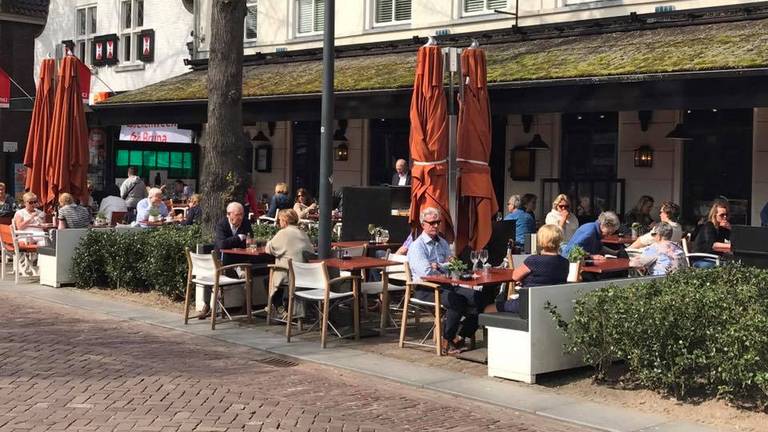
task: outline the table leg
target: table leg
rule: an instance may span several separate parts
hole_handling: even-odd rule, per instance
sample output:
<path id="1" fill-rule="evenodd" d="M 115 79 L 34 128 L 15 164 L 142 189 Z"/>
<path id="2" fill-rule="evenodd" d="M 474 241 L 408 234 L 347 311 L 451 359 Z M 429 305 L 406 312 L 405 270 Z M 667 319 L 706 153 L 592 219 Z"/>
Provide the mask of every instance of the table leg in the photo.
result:
<path id="1" fill-rule="evenodd" d="M 359 312 L 360 305 L 359 296 L 360 290 L 360 279 L 356 277 L 353 281 L 353 323 L 355 336 L 355 340 L 360 340 L 359 321 L 360 310 Z"/>
<path id="2" fill-rule="evenodd" d="M 380 318 L 380 333 L 383 337 L 385 334 L 387 325 L 389 318 L 389 307 L 390 303 L 388 289 L 388 277 L 386 269 L 382 273 L 382 282 L 383 286 L 381 303 Z"/>

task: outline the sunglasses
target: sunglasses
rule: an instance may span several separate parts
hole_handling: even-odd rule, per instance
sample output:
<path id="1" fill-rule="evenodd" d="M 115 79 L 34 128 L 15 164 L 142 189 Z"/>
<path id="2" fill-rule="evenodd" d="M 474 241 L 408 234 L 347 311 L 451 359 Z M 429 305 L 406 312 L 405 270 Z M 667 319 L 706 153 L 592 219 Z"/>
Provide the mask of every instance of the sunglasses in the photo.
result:
<path id="1" fill-rule="evenodd" d="M 36 200 L 31 200 L 26 202 L 28 203 L 26 204 L 36 204 L 39 202 Z"/>
<path id="2" fill-rule="evenodd" d="M 425 221 L 423 222 L 429 225 L 435 227 L 433 226 L 438 226 L 441 222 L 441 220 L 437 219 L 439 220 L 431 221 Z"/>
<path id="3" fill-rule="evenodd" d="M 568 209 L 569 207 L 569 205 L 558 205 L 557 207 L 560 209 Z"/>
<path id="4" fill-rule="evenodd" d="M 728 217 L 728 213 L 721 213 L 723 214 L 718 214 L 715 216 L 722 218 L 726 218 Z"/>

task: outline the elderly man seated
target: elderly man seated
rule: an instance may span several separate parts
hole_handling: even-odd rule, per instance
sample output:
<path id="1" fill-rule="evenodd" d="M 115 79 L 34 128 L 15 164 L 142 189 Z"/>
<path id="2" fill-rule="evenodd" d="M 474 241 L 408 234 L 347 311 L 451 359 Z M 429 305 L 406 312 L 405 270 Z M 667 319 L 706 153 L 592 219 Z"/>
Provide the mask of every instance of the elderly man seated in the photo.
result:
<path id="1" fill-rule="evenodd" d="M 580 246 L 589 254 L 593 260 L 600 261 L 605 259 L 604 253 L 613 252 L 604 248 L 602 244 L 602 238 L 610 235 L 616 232 L 620 225 L 620 221 L 615 213 L 610 211 L 605 211 L 600 214 L 597 221 L 585 224 L 578 228 L 571 239 L 562 250 L 562 255 L 567 258 L 570 251 L 574 246 Z"/>
<path id="2" fill-rule="evenodd" d="M 464 338 L 473 337 L 478 327 L 478 311 L 482 310 L 484 306 L 483 297 L 481 292 L 466 288 L 448 285 L 443 285 L 441 289 L 441 303 L 446 309 L 441 345 L 447 354 L 454 355 L 459 353 L 464 344 Z M 436 208 L 428 207 L 421 212 L 420 220 L 423 233 L 411 243 L 407 253 L 408 261 L 414 280 L 418 280 L 424 276 L 431 275 L 447 274 L 446 266 L 451 255 L 448 243 L 438 235 L 441 222 L 441 214 Z M 413 293 L 415 298 L 428 302 L 434 302 L 434 293 L 433 289 L 419 288 Z"/>
<path id="3" fill-rule="evenodd" d="M 680 246 L 671 240 L 674 236 L 674 227 L 666 222 L 660 222 L 654 229 L 655 242 L 644 249 L 642 254 L 631 258 L 630 263 L 632 267 L 643 269 L 648 275 L 665 275 L 686 266 L 686 261 L 684 252 Z"/>
<path id="4" fill-rule="evenodd" d="M 162 190 L 158 188 L 151 188 L 148 193 L 148 197 L 139 201 L 136 207 L 137 211 L 137 215 L 136 219 L 141 226 L 146 226 L 149 218 L 149 214 L 152 209 L 156 209 L 163 218 L 167 217 L 169 213 L 167 206 L 163 202 Z"/>

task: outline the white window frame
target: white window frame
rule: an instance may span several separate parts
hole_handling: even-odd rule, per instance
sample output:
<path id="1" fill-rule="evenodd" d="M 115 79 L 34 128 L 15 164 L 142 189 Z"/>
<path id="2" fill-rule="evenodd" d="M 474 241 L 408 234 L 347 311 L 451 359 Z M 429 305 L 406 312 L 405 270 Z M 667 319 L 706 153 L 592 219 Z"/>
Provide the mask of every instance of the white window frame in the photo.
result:
<path id="1" fill-rule="evenodd" d="M 97 5 L 95 4 L 84 5 L 76 8 L 75 13 L 75 23 L 74 36 L 73 40 L 75 45 L 73 50 L 73 54 L 86 64 L 92 64 L 91 51 L 94 37 L 98 31 L 98 24 Z M 80 35 L 80 16 L 81 10 L 85 15 L 85 33 Z M 84 44 L 83 48 L 85 52 L 81 54 L 81 44 Z M 95 23 L 95 28 L 91 25 Z"/>
<path id="2" fill-rule="evenodd" d="M 466 17 L 488 15 L 492 15 L 494 14 L 493 10 L 496 9 L 507 10 L 511 5 L 509 4 L 515 0 L 506 0 L 506 6 L 501 8 L 489 8 L 488 5 L 489 0 L 481 0 L 484 2 L 482 10 L 473 12 L 465 12 L 465 5 L 467 0 L 459 0 L 459 9 L 461 17 Z"/>
<path id="3" fill-rule="evenodd" d="M 248 38 L 247 33 L 247 28 L 248 18 L 249 12 L 247 12 L 244 22 L 243 35 L 244 41 L 249 42 L 256 41 L 258 38 L 258 0 L 248 0 L 246 3 L 247 10 L 250 11 L 253 7 L 256 12 L 256 36 L 252 38 Z"/>
<path id="4" fill-rule="evenodd" d="M 118 55 L 119 63 L 124 64 L 136 64 L 143 63 L 138 59 L 137 52 L 137 47 L 139 36 L 146 23 L 146 10 L 147 2 L 144 0 L 121 0 L 118 4 L 119 12 L 119 27 L 120 31 L 119 36 L 120 42 Z M 131 8 L 130 27 L 126 26 L 126 18 L 124 15 L 123 5 L 130 2 Z M 139 14 L 138 3 L 142 3 L 142 26 L 137 26 Z M 130 55 L 130 59 L 126 60 L 125 55 L 127 51 Z M 127 41 L 127 37 L 130 37 L 130 42 Z"/>
<path id="5" fill-rule="evenodd" d="M 300 2 L 303 0 L 294 0 L 293 3 L 295 9 L 293 14 L 295 23 L 294 27 L 294 33 L 296 37 L 302 37 L 322 35 L 323 33 L 325 23 L 323 22 L 322 28 L 316 28 L 315 25 L 314 17 L 317 16 L 317 12 L 318 6 L 321 1 L 323 2 L 323 18 L 324 16 L 324 12 L 325 2 L 322 0 L 311 0 L 313 5 L 313 27 L 312 31 L 302 32 L 300 27 L 301 23 L 300 18 Z"/>
<path id="6" fill-rule="evenodd" d="M 406 20 L 396 20 L 396 11 L 395 4 L 397 0 L 370 0 L 371 10 L 371 19 L 372 27 L 376 28 L 377 27 L 393 26 L 406 24 L 410 24 L 412 19 L 413 9 L 413 0 L 409 0 L 411 7 L 411 17 Z M 391 20 L 384 22 L 377 22 L 377 7 L 379 3 L 385 1 L 392 3 L 392 13 Z"/>

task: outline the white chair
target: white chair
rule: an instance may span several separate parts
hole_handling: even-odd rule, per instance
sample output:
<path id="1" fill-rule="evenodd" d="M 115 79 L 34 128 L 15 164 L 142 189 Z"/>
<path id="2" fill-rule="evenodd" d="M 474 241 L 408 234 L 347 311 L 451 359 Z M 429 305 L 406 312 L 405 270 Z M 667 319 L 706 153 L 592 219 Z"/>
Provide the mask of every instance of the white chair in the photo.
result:
<path id="1" fill-rule="evenodd" d="M 406 276 L 406 286 L 403 307 L 402 321 L 400 331 L 399 347 L 403 349 L 406 344 L 431 347 L 434 347 L 438 356 L 442 355 L 441 339 L 442 329 L 440 300 L 440 285 L 423 281 L 417 282 L 413 281 L 409 265 L 407 261 L 403 265 Z M 415 341 L 406 340 L 406 336 L 407 322 L 409 313 L 413 313 L 416 322 L 418 325 L 418 315 L 426 311 L 431 311 L 430 313 L 434 318 L 434 322 L 429 331 L 422 338 Z M 434 290 L 434 302 L 423 301 L 413 297 L 414 290 L 419 287 Z M 426 343 L 431 335 L 435 345 Z"/>
<path id="2" fill-rule="evenodd" d="M 256 220 L 257 225 L 268 224 L 274 225 L 278 223 L 277 222 L 276 218 L 271 217 L 263 215 Z"/>
<path id="3" fill-rule="evenodd" d="M 9 258 L 11 258 L 14 272 L 14 281 L 17 285 L 20 275 L 27 276 L 31 274 L 33 277 L 38 275 L 38 269 L 33 264 L 33 258 L 37 251 L 38 246 L 34 241 L 20 243 L 18 240 L 26 238 L 31 239 L 33 235 L 16 233 L 12 225 L 0 225 L 0 242 L 2 246 L 1 266 L 2 280 L 4 280 L 6 275 L 6 264 Z"/>
<path id="4" fill-rule="evenodd" d="M 407 281 L 404 265 L 407 261 L 407 255 L 396 255 L 387 250 L 387 254 L 384 259 L 391 261 L 395 261 L 402 264 L 388 266 L 383 269 L 380 281 L 363 282 L 361 285 L 361 294 L 366 304 L 367 296 L 373 295 L 382 296 L 385 283 L 387 287 L 387 296 L 381 299 L 382 315 L 381 325 L 383 329 L 385 324 L 384 317 L 384 307 L 390 308 L 389 315 L 391 319 L 391 311 L 389 299 L 389 293 L 396 292 L 405 292 L 405 285 L 396 285 L 389 283 L 392 280 L 397 280 L 403 282 Z M 393 319 L 393 324 L 397 325 Z"/>
<path id="5" fill-rule="evenodd" d="M 321 323 L 321 349 L 326 347 L 327 332 L 329 325 L 339 338 L 344 337 L 329 320 L 331 309 L 343 303 L 352 301 L 354 336 L 359 339 L 359 295 L 354 280 L 357 276 L 349 276 L 329 279 L 327 268 L 325 262 L 313 263 L 301 263 L 289 261 L 288 265 L 289 275 L 288 317 L 287 322 L 291 323 L 293 319 L 293 309 L 296 297 L 308 302 L 315 302 L 319 318 L 307 331 L 311 331 L 317 324 Z M 352 281 L 352 291 L 342 292 L 332 291 L 332 287 L 347 281 Z M 292 330 L 292 325 L 286 325 L 286 341 L 290 342 Z"/>
<path id="6" fill-rule="evenodd" d="M 691 258 L 698 258 L 710 260 L 714 261 L 716 266 L 720 266 L 720 258 L 718 255 L 706 253 L 693 253 L 689 252 L 689 241 L 687 237 L 683 237 L 681 240 L 681 245 L 683 250 L 685 254 L 686 262 L 688 267 L 692 267 Z"/>
<path id="7" fill-rule="evenodd" d="M 212 286 L 211 329 L 215 329 L 217 310 L 220 306 L 224 314 L 231 320 L 231 316 L 225 308 L 222 298 L 224 289 L 235 288 L 245 289 L 245 307 L 247 319 L 251 321 L 251 270 L 249 264 L 235 264 L 222 266 L 215 252 L 208 254 L 199 254 L 190 252 L 186 247 L 188 271 L 185 295 L 185 302 L 184 323 L 188 324 L 189 314 L 189 306 L 192 287 L 196 285 Z M 226 276 L 224 271 L 239 269 L 243 272 L 245 277 L 234 278 Z"/>

